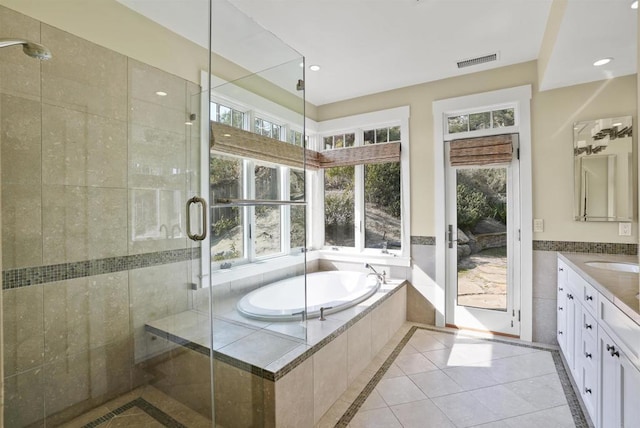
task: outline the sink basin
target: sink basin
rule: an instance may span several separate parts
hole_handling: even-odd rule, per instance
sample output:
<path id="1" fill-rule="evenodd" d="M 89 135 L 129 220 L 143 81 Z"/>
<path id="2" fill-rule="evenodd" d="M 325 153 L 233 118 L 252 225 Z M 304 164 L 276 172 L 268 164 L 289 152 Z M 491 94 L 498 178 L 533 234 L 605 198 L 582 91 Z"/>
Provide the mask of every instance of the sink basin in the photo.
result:
<path id="1" fill-rule="evenodd" d="M 611 262 L 601 261 L 592 261 L 584 263 L 588 266 L 608 270 L 622 272 L 639 273 L 640 271 L 638 264 L 632 263 Z"/>

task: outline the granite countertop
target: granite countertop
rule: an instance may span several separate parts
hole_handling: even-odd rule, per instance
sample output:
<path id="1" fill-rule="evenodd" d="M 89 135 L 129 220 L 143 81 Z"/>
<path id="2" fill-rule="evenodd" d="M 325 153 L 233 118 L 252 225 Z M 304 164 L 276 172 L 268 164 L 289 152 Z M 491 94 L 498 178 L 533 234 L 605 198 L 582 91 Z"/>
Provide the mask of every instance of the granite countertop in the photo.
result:
<path id="1" fill-rule="evenodd" d="M 585 262 L 598 261 L 624 263 L 638 263 L 638 256 L 597 254 L 573 253 L 558 253 L 560 257 L 584 279 L 636 323 L 640 326 L 640 299 L 637 298 L 640 291 L 640 281 L 638 273 L 622 272 L 610 270 L 589 266 Z"/>

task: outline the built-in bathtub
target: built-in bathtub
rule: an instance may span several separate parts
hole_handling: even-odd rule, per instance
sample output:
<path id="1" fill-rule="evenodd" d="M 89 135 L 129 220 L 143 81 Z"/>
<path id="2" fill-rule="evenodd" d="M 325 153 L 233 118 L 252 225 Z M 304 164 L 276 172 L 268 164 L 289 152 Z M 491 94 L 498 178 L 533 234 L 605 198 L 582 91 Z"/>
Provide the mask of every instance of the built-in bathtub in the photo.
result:
<path id="1" fill-rule="evenodd" d="M 328 271 L 317 272 L 278 281 L 262 287 L 247 294 L 237 303 L 237 309 L 243 316 L 262 321 L 286 321 L 299 320 L 305 311 L 306 300 L 306 317 L 310 319 L 319 317 L 323 308 L 323 314 L 335 313 L 355 305 L 365 300 L 377 292 L 380 286 L 380 282 L 377 276 L 355 271 Z"/>
<path id="2" fill-rule="evenodd" d="M 170 351 L 181 357 L 180 363 L 172 366 L 171 370 L 160 367 L 166 385 L 189 385 L 205 381 L 202 374 L 210 371 L 212 356 L 216 375 L 214 396 L 216 421 L 220 426 L 314 426 L 364 370 L 406 320 L 406 280 L 389 279 L 369 297 L 350 307 L 329 315 L 325 321 L 315 318 L 301 324 L 299 315 L 294 322 L 245 320 L 251 322 L 245 324 L 236 318 L 214 314 L 214 334 L 210 335 L 210 320 L 208 314 L 195 310 L 191 310 L 146 323 L 145 330 L 156 340 L 165 341 L 181 347 Z M 189 395 L 189 406 L 201 407 L 203 415 L 211 414 L 211 395 L 203 394 L 196 397 Z M 293 326 L 306 330 L 306 338 L 283 336 L 282 332 Z M 226 308 L 237 314 L 235 300 L 232 308 Z M 368 281 L 375 281 L 375 275 L 370 275 Z M 268 353 L 269 359 L 262 358 Z"/>

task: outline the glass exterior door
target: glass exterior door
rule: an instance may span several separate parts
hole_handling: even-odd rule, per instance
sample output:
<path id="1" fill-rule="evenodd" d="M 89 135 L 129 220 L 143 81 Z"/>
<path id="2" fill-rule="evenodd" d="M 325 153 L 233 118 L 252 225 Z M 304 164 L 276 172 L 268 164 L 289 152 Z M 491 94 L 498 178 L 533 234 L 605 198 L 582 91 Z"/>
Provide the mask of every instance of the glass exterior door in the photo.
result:
<path id="1" fill-rule="evenodd" d="M 447 323 L 454 326 L 519 336 L 519 293 L 518 272 L 519 231 L 514 219 L 518 218 L 516 211 L 517 189 L 517 159 L 507 165 L 487 166 L 447 167 L 447 206 L 448 210 L 447 243 Z"/>

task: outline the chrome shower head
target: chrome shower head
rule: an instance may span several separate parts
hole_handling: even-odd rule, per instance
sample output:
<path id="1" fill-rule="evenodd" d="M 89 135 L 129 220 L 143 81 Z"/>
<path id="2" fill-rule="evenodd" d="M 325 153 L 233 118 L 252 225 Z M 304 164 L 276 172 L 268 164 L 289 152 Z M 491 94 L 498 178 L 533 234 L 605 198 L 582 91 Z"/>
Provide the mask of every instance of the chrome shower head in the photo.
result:
<path id="1" fill-rule="evenodd" d="M 21 39 L 12 39 L 0 38 L 0 48 L 17 45 L 22 45 L 24 53 L 29 56 L 37 59 L 44 60 L 48 60 L 52 58 L 52 54 L 50 50 L 44 46 L 40 44 Z"/>

